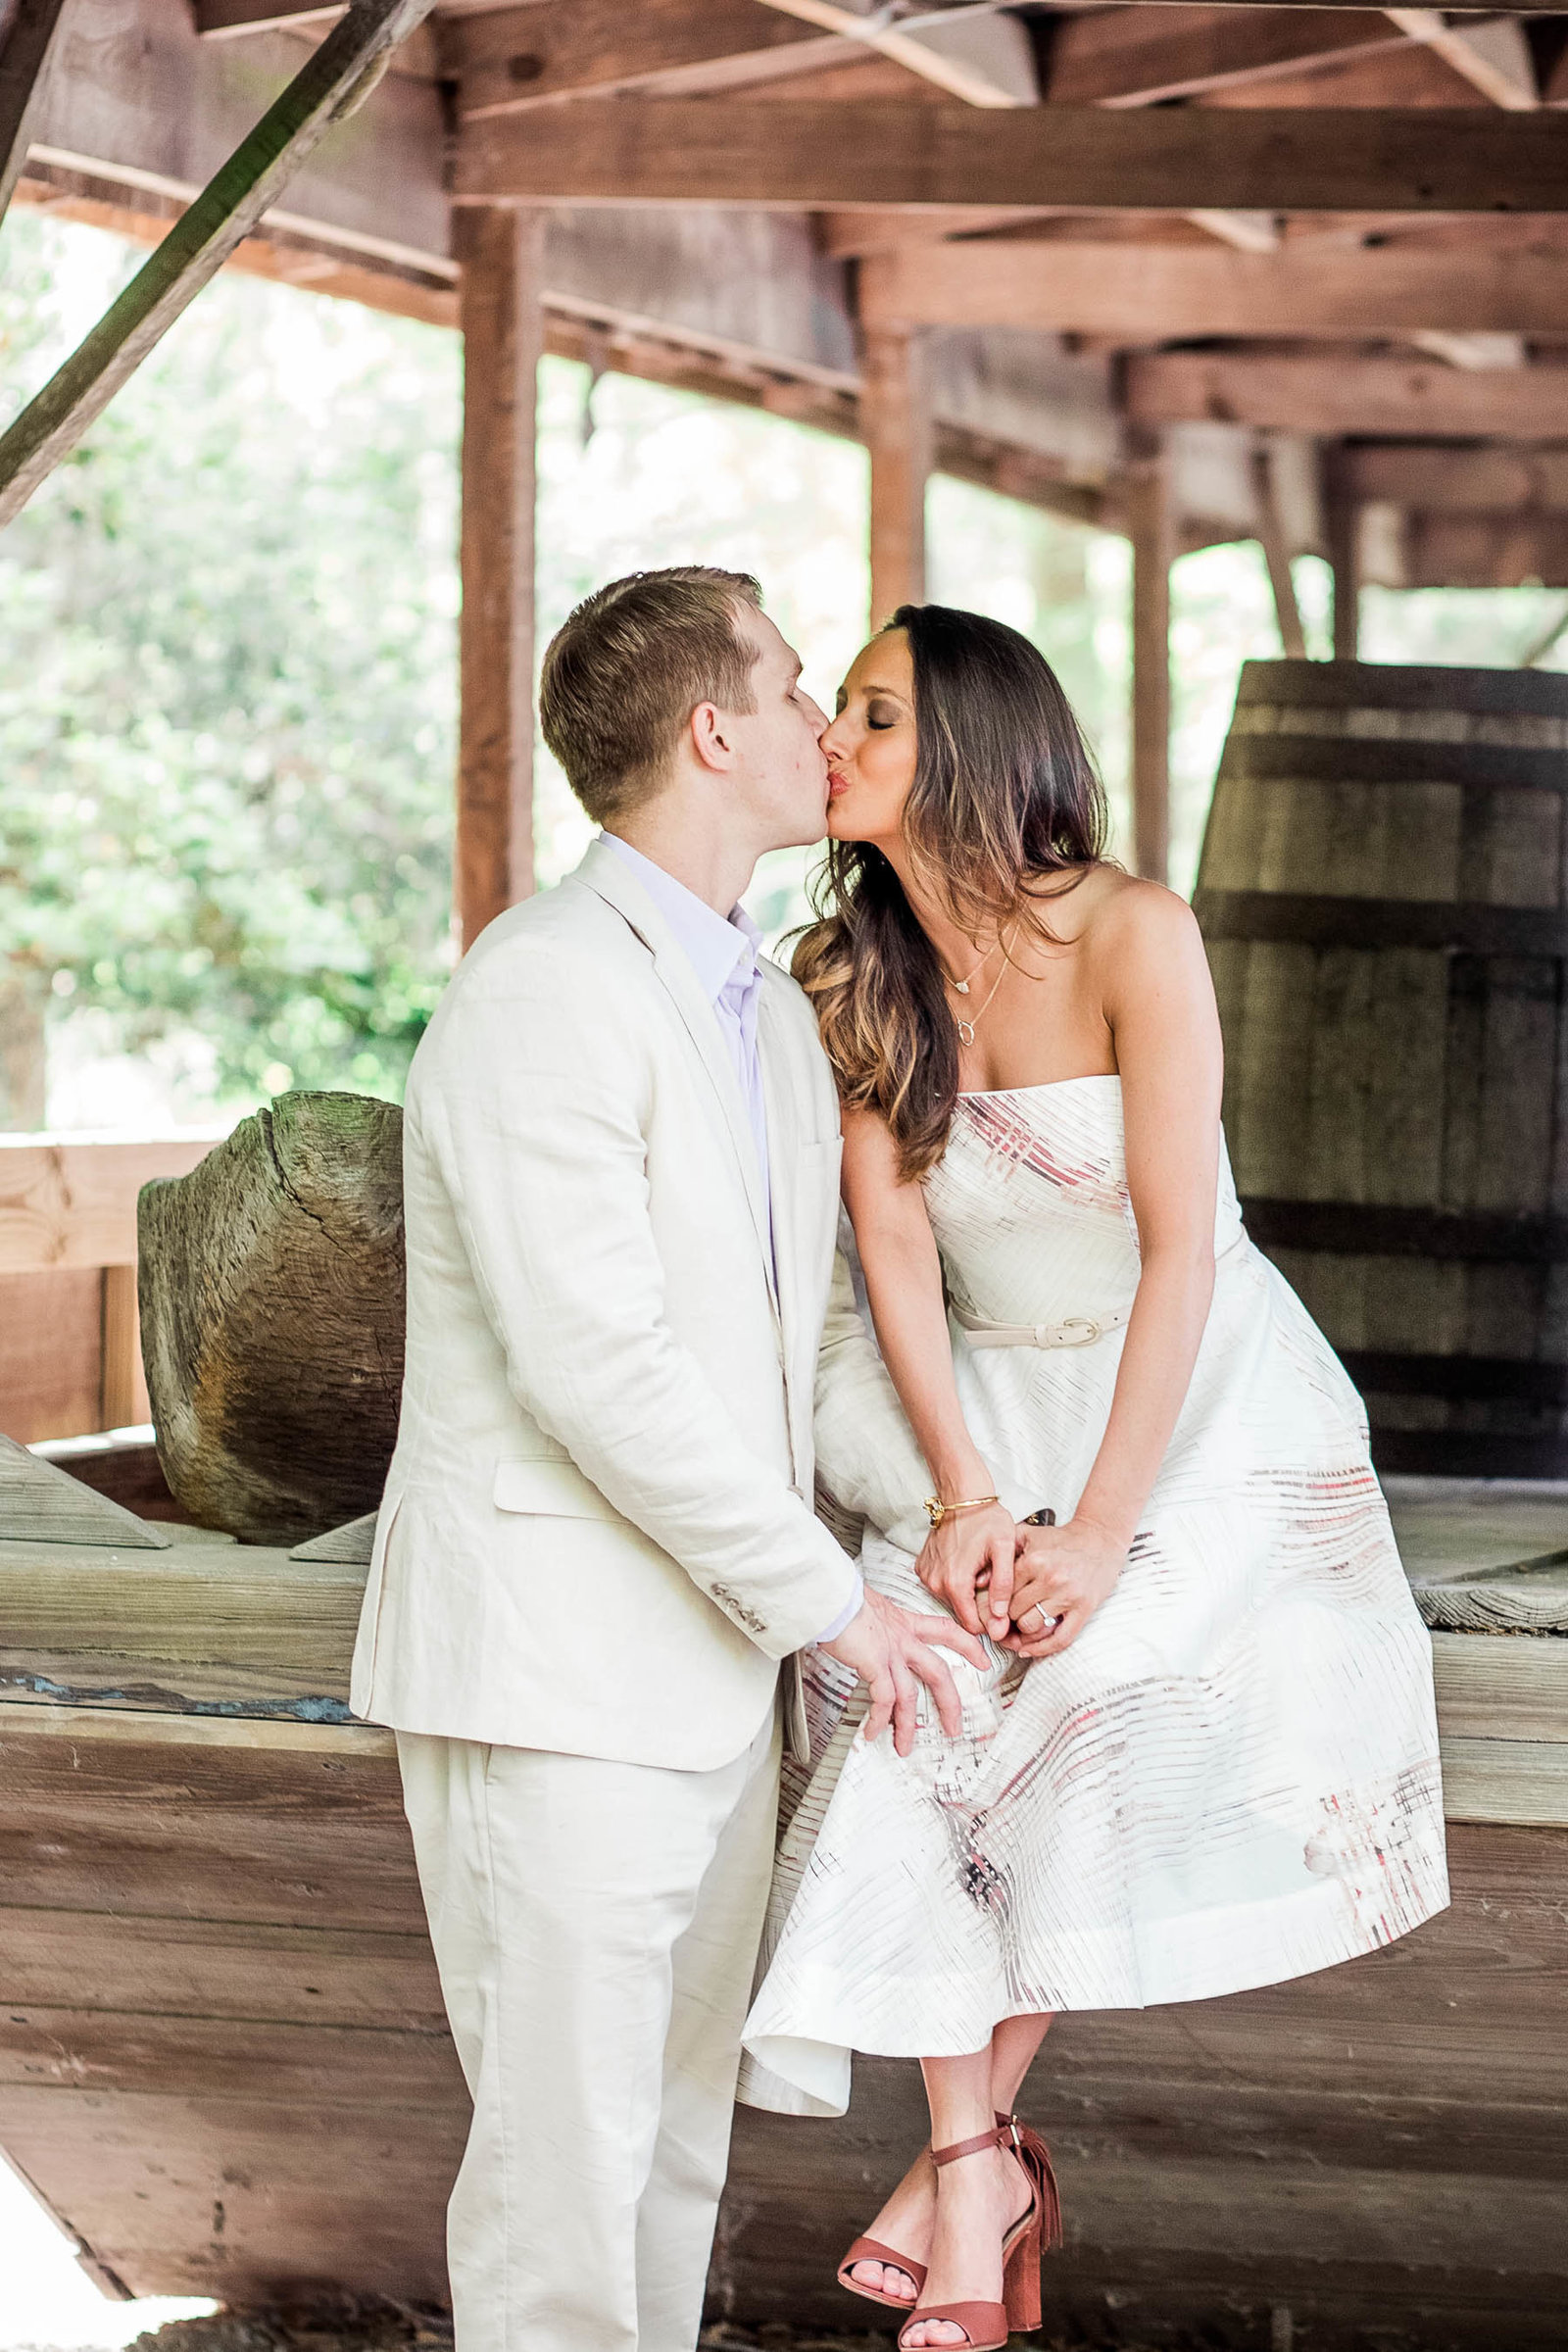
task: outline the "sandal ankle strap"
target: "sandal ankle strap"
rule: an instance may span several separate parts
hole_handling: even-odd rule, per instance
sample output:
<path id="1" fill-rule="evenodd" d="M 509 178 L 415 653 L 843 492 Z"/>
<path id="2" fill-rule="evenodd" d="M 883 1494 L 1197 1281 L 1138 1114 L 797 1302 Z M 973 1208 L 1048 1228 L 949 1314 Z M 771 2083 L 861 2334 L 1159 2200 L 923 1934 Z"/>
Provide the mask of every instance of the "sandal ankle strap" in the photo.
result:
<path id="1" fill-rule="evenodd" d="M 933 2163 L 939 2168 L 968 2156 L 994 2148 L 1004 2143 L 1010 2136 L 1006 2128 L 994 2128 L 987 2132 L 945 2148 L 932 2150 Z"/>

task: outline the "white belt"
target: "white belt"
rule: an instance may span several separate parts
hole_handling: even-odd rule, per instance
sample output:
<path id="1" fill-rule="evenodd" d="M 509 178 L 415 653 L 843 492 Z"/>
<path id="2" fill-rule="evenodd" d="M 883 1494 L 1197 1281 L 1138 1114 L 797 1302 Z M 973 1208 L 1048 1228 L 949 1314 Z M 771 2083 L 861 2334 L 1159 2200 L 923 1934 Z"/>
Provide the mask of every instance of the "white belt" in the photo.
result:
<path id="1" fill-rule="evenodd" d="M 991 1322 L 974 1317 L 955 1304 L 950 1309 L 971 1343 L 976 1348 L 1028 1347 L 1043 1348 L 1061 1348 L 1091 1346 L 1109 1332 L 1126 1324 L 1131 1308 L 1110 1310 L 1097 1317 L 1071 1316 L 1056 1324 L 1019 1325 Z"/>

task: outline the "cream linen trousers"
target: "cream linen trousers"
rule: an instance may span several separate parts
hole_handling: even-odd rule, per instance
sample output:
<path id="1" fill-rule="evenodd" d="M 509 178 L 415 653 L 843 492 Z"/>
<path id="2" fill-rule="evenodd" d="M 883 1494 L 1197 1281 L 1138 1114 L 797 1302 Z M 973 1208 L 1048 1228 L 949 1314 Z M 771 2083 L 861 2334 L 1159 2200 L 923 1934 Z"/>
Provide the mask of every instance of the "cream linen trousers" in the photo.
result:
<path id="1" fill-rule="evenodd" d="M 773 1861 L 780 1747 L 776 1709 L 746 1752 L 715 1771 L 682 1771 L 398 1732 L 405 1801 L 450 2026 L 474 2106 L 470 2133 L 448 2210 L 448 2249 L 457 2352 L 693 2352 L 729 2145 L 741 2029 L 750 1996 Z"/>

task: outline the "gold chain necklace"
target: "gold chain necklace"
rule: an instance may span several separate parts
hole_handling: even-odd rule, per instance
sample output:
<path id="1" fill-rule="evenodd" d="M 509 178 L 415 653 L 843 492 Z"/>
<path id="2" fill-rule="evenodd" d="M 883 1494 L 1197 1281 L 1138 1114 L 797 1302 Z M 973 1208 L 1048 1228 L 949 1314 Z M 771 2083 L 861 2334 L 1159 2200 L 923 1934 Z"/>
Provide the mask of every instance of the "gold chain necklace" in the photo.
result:
<path id="1" fill-rule="evenodd" d="M 968 996 L 971 984 L 994 953 L 998 943 L 994 942 L 992 947 L 981 955 L 971 968 L 969 974 L 962 979 L 954 979 L 943 965 L 943 977 L 946 985 L 958 995 Z"/>
<path id="2" fill-rule="evenodd" d="M 967 1047 L 974 1043 L 977 1025 L 991 1005 L 1010 966 L 1008 951 L 1011 938 L 1018 927 L 1015 923 L 1009 932 L 1002 935 L 1001 942 L 1004 959 L 1002 968 L 985 1000 L 975 1011 L 971 1019 L 958 1019 L 956 1025 L 960 1044 Z"/>

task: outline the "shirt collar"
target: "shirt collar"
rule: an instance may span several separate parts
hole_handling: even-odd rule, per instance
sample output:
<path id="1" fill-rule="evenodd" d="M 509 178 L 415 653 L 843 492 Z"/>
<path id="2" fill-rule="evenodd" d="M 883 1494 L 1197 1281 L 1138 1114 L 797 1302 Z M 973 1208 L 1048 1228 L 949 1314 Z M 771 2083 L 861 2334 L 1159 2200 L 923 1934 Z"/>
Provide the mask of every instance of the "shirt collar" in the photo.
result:
<path id="1" fill-rule="evenodd" d="M 733 977 L 748 979 L 757 971 L 759 946 L 762 935 L 744 907 L 737 904 L 726 919 L 668 872 L 612 832 L 604 831 L 600 839 L 631 869 L 677 939 L 710 1000 L 715 1003 Z"/>

